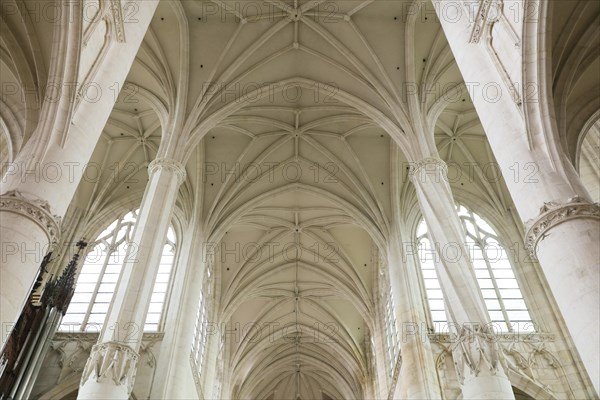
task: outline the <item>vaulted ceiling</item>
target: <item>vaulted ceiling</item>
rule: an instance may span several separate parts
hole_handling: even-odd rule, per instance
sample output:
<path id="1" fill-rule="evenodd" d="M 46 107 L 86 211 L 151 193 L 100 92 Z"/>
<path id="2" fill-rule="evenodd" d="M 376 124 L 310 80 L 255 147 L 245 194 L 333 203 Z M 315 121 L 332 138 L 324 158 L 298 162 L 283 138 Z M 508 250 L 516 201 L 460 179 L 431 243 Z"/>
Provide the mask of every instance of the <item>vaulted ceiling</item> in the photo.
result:
<path id="1" fill-rule="evenodd" d="M 143 192 L 147 178 L 146 165 L 158 154 L 187 157 L 188 179 L 182 187 L 177 207 L 189 219 L 197 206 L 208 241 L 219 244 L 214 263 L 217 279 L 216 314 L 229 330 L 225 362 L 234 398 L 362 398 L 371 363 L 367 353 L 375 322 L 377 276 L 391 228 L 392 215 L 402 207 L 415 207 L 416 200 L 405 170 L 392 172 L 393 166 L 431 154 L 437 144 L 441 157 L 455 163 L 457 178 L 451 184 L 468 196 L 486 201 L 503 213 L 508 200 L 502 183 L 490 184 L 479 167 L 471 180 L 465 162 L 485 164 L 494 160 L 444 36 L 431 8 L 411 18 L 407 2 L 361 1 L 278 1 L 250 4 L 231 1 L 161 2 L 93 159 L 100 165 L 117 167 L 128 179 L 117 184 L 110 177 L 82 184 L 80 203 L 96 205 L 87 211 L 90 220 L 111 204 L 135 202 Z"/>
<path id="2" fill-rule="evenodd" d="M 360 1 L 280 0 L 258 1 L 161 1 L 129 75 L 91 160 L 93 165 L 81 183 L 74 203 L 90 223 L 117 209 L 138 206 L 148 178 L 146 165 L 159 155 L 184 160 L 189 178 L 181 186 L 177 213 L 184 221 L 196 216 L 209 241 L 220 244 L 214 263 L 217 280 L 215 304 L 220 321 L 241 334 L 229 336 L 225 364 L 235 398 L 360 398 L 370 369 L 367 342 L 374 327 L 378 262 L 390 235 L 392 216 L 417 206 L 415 196 L 402 163 L 438 154 L 450 164 L 454 194 L 505 214 L 512 204 L 502 179 L 498 179 L 491 150 L 431 5 L 425 1 Z M 18 25 L 14 15 L 2 32 L 0 64 L 3 80 L 46 82 L 43 65 L 48 62 L 49 26 Z M 16 94 L 3 98 L 9 106 L 2 115 L 0 157 L 10 159 L 31 134 L 39 107 L 34 98 L 21 105 Z M 565 51 L 556 51 L 557 88 L 572 86 L 571 93 L 584 93 L 583 83 L 574 82 L 564 60 Z M 566 115 L 574 106 L 557 90 L 557 112 Z M 271 327 L 273 334 L 252 339 L 251 324 Z M 37 39 L 17 52 L 17 41 L 34 31 Z M 571 41 L 554 36 L 555 49 L 569 49 Z M 569 150 L 576 143 L 579 132 L 563 135 Z M 584 19 L 585 10 L 569 10 Z M 563 20 L 562 32 L 571 26 Z M 595 33 L 575 32 L 582 37 Z"/>

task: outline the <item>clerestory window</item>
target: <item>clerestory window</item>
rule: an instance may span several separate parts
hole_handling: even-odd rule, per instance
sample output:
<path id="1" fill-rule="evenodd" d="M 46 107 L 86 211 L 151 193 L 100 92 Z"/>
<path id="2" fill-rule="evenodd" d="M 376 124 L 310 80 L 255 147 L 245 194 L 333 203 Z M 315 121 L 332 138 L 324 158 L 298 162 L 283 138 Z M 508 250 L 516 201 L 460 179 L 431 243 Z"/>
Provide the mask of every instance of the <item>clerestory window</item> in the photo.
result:
<path id="1" fill-rule="evenodd" d="M 534 327 L 506 250 L 495 230 L 482 218 L 477 214 L 463 206 L 458 205 L 457 210 L 461 222 L 464 228 L 466 245 L 474 267 L 476 277 L 486 305 L 489 316 L 495 328 L 505 332 L 529 332 L 534 331 Z M 417 229 L 417 241 L 419 248 L 418 252 L 421 268 L 421 272 L 427 298 L 431 320 L 435 331 L 443 331 L 447 321 L 443 295 L 435 268 L 435 250 L 428 237 L 426 224 L 423 219 Z"/>
<path id="2" fill-rule="evenodd" d="M 124 215 L 109 225 L 88 247 L 89 251 L 86 256 L 77 281 L 74 294 L 66 314 L 63 319 L 59 330 L 73 332 L 100 331 L 104 323 L 125 261 L 128 248 L 131 244 L 133 231 L 138 214 L 137 209 Z M 174 229 L 170 226 L 164 247 L 143 331 L 154 332 L 161 328 L 161 318 L 174 261 L 176 249 L 176 237 Z"/>

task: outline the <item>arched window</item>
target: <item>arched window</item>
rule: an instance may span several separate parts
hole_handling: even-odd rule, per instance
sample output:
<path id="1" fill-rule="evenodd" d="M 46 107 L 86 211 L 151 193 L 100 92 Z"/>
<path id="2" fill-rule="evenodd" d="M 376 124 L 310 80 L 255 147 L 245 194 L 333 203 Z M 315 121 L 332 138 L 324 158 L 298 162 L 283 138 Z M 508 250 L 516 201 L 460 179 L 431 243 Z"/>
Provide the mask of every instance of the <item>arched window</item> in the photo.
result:
<path id="1" fill-rule="evenodd" d="M 506 332 L 513 332 L 534 331 L 533 325 L 506 250 L 501 244 L 498 236 L 494 229 L 477 214 L 462 206 L 458 206 L 457 209 L 460 220 L 464 228 L 466 245 L 475 270 L 475 274 L 485 302 L 489 316 L 495 327 Z M 431 320 L 436 331 L 447 323 L 443 296 L 434 263 L 435 251 L 427 234 L 427 227 L 424 220 L 420 222 L 417 231 L 418 252 L 421 266 L 421 271 L 430 311 Z"/>
<path id="2" fill-rule="evenodd" d="M 202 375 L 206 357 L 206 351 L 208 339 L 209 307 L 208 303 L 212 297 L 213 277 L 212 263 L 209 263 L 206 273 L 207 273 L 200 295 L 193 341 L 192 346 L 192 355 L 196 369 L 197 375 Z"/>
<path id="3" fill-rule="evenodd" d="M 400 339 L 396 319 L 394 301 L 391 287 L 388 292 L 387 301 L 385 307 L 385 318 L 386 338 L 386 342 L 388 350 L 389 373 L 392 377 L 395 368 L 397 357 L 399 356 L 400 348 Z"/>
<path id="4" fill-rule="evenodd" d="M 60 331 L 100 331 L 105 320 L 126 258 L 127 249 L 131 242 L 133 231 L 138 214 L 138 210 L 129 212 L 112 223 L 102 232 L 90 246 L 77 281 L 74 295 L 60 327 Z M 173 265 L 176 247 L 176 239 L 174 231 L 170 226 L 168 233 L 155 283 L 151 300 L 144 327 L 144 331 L 158 331 L 160 324 L 162 311 Z"/>

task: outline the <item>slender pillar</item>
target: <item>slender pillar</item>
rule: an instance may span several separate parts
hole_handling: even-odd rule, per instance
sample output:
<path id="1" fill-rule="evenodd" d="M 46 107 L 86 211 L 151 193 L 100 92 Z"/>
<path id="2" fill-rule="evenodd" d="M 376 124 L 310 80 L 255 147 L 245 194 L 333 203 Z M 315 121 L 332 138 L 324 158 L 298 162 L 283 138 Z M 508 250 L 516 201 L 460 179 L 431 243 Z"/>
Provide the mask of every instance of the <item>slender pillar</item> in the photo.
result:
<path id="1" fill-rule="evenodd" d="M 97 344 L 93 347 L 82 375 L 78 399 L 128 399 L 133 387 L 139 348 L 142 340 L 143 328 L 172 214 L 178 194 L 178 189 L 186 175 L 184 167 L 179 162 L 168 159 L 156 159 L 148 166 L 149 180 L 142 202 L 132 239 L 132 245 L 128 249 L 121 275 L 111 306 Z"/>
<path id="2" fill-rule="evenodd" d="M 469 92 L 515 205 L 526 229 L 526 244 L 539 261 L 547 281 L 580 356 L 596 391 L 600 393 L 600 277 L 600 212 L 598 204 L 593 204 L 578 175 L 563 151 L 552 115 L 545 111 L 553 108 L 551 93 L 542 79 L 535 80 L 550 56 L 545 49 L 539 47 L 540 35 L 547 35 L 547 29 L 536 30 L 527 27 L 546 17 L 543 11 L 545 2 L 533 3 L 534 13 L 522 12 L 521 16 L 529 17 L 532 21 L 518 21 L 525 26 L 521 49 L 515 49 L 510 60 L 504 52 L 501 62 L 506 66 L 516 66 L 521 69 L 528 85 L 522 94 L 514 95 L 515 90 L 508 86 L 520 83 L 508 81 L 497 59 L 493 61 L 487 40 L 478 41 L 478 35 L 488 29 L 492 21 L 479 14 L 474 17 L 467 12 L 452 13 L 458 8 L 446 7 L 443 1 L 433 0 L 439 19 L 464 80 L 473 88 Z M 501 92 L 491 101 L 482 88 L 488 87 L 492 82 Z M 539 98 L 521 98 L 531 94 L 531 87 L 539 89 Z"/>
<path id="3" fill-rule="evenodd" d="M 492 400 L 515 399 L 502 359 L 502 353 L 498 346 L 476 278 L 467 248 L 465 244 L 463 230 L 455 208 L 454 201 L 447 178 L 447 166 L 442 160 L 435 158 L 427 158 L 415 164 L 411 172 L 411 178 L 415 187 L 422 212 L 428 227 L 429 238 L 437 253 L 435 264 L 445 301 L 453 347 L 453 357 L 463 394 L 463 399 L 488 399 Z"/>

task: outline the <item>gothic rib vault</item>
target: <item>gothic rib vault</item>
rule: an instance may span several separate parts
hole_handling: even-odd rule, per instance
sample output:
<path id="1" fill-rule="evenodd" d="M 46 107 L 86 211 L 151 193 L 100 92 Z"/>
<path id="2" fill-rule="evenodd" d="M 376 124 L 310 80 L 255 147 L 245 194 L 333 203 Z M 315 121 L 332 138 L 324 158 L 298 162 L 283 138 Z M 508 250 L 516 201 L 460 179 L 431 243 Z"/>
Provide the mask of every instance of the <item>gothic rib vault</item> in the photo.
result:
<path id="1" fill-rule="evenodd" d="M 155 134 L 174 119 L 167 111 L 176 108 L 181 96 L 187 96 L 188 118 L 170 151 L 175 154 L 187 153 L 190 178 L 184 185 L 178 202 L 183 212 L 193 209 L 193 194 L 201 192 L 202 220 L 209 242 L 221 245 L 215 265 L 220 284 L 217 290 L 217 320 L 245 335 L 250 322 L 275 329 L 270 337 L 263 332 L 257 342 L 242 340 L 229 351 L 230 383 L 237 397 L 264 397 L 274 390 L 284 398 L 294 397 L 296 389 L 303 398 L 315 398 L 323 391 L 339 398 L 359 398 L 370 367 L 363 343 L 376 330 L 374 276 L 379 271 L 375 248 L 384 249 L 389 233 L 394 189 L 402 192 L 404 207 L 415 207 L 415 198 L 410 187 L 393 187 L 390 165 L 393 156 L 398 164 L 407 163 L 406 156 L 391 150 L 391 138 L 379 124 L 393 131 L 406 152 L 416 159 L 433 146 L 432 128 L 438 126 L 440 149 L 447 161 L 485 163 L 494 161 L 465 89 L 460 83 L 460 77 L 440 27 L 433 16 L 426 21 L 407 16 L 404 3 L 338 2 L 334 13 L 310 2 L 269 5 L 261 10 L 262 19 L 239 21 L 234 14 L 235 2 L 212 3 L 216 14 L 208 16 L 203 3 L 160 4 L 127 82 L 137 87 L 125 87 L 93 159 L 106 165 L 150 162 L 157 149 Z M 500 182 L 490 185 L 478 169 L 472 192 L 489 199 L 503 212 L 508 198 Z M 106 195 L 123 198 L 136 190 L 143 191 L 145 183 L 143 168 L 137 185 L 105 186 Z M 427 95 L 408 94 L 416 88 L 404 83 L 413 80 L 433 89 Z M 253 93 L 264 82 L 272 82 L 262 98 Z M 404 101 L 407 93 L 418 105 L 410 114 Z M 426 132 L 416 133 L 411 120 L 426 123 Z M 196 163 L 204 164 L 206 178 L 201 182 Z M 342 339 L 337 345 L 325 337 L 333 332 Z M 97 195 L 94 201 L 101 205 L 112 201 Z M 408 186 L 407 170 L 399 178 Z M 381 40 L 389 36 L 398 37 L 398 42 Z M 193 145 L 204 135 L 204 142 L 197 148 Z M 190 31 L 190 43 L 186 43 L 185 29 Z M 90 215 L 96 215 L 96 207 L 88 207 Z M 256 247 L 266 242 L 277 247 Z M 102 149 L 108 139 L 111 151 Z M 440 97 L 443 89 L 450 101 Z M 200 51 L 200 44 L 213 50 Z"/>
<path id="2" fill-rule="evenodd" d="M 376 308 L 381 295 L 377 277 L 383 265 L 393 267 L 386 251 L 390 240 L 405 239 L 392 221 L 414 224 L 420 211 L 414 187 L 408 182 L 411 164 L 428 157 L 440 158 L 449 165 L 450 184 L 456 200 L 477 207 L 498 218 L 521 224 L 471 99 L 430 2 L 279 0 L 253 3 L 255 10 L 235 0 L 160 2 L 123 87 L 90 160 L 100 167 L 98 177 L 81 180 L 69 212 L 79 232 L 99 230 L 114 214 L 139 206 L 148 181 L 148 165 L 156 158 L 177 159 L 185 165 L 187 177 L 179 189 L 174 218 L 181 232 L 194 223 L 202 229 L 204 257 L 212 265 L 216 282 L 213 321 L 235 332 L 223 357 L 228 385 L 234 398 L 266 398 L 274 392 L 281 398 L 364 398 L 366 382 L 373 379 L 373 362 L 366 345 L 381 328 Z M 597 43 L 597 27 L 586 29 L 598 6 L 562 3 L 553 7 L 551 82 L 560 143 L 567 148 L 569 161 L 577 163 L 583 137 L 597 119 L 598 98 L 591 93 L 600 81 L 592 72 L 598 67 L 598 52 L 576 42 Z M 47 79 L 44 65 L 51 63 L 52 24 L 23 25 L 14 24 L 3 31 L 2 76 L 7 81 L 42 82 Z M 0 135 L 2 160 L 14 160 L 32 137 L 42 105 L 34 95 L 23 104 L 16 93 L 5 98 Z M 95 35 L 118 34 L 118 25 L 107 24 Z M 32 37 L 26 48 L 19 47 L 17 36 Z M 253 326 L 263 327 L 257 340 L 251 340 Z M 565 17 L 573 14 L 581 23 L 570 26 Z M 94 66 L 95 60 L 83 57 L 79 63 Z M 93 43 L 91 25 L 83 25 Z M 572 60 L 584 60 L 573 69 Z M 338 341 L 326 339 L 333 332 Z"/>

